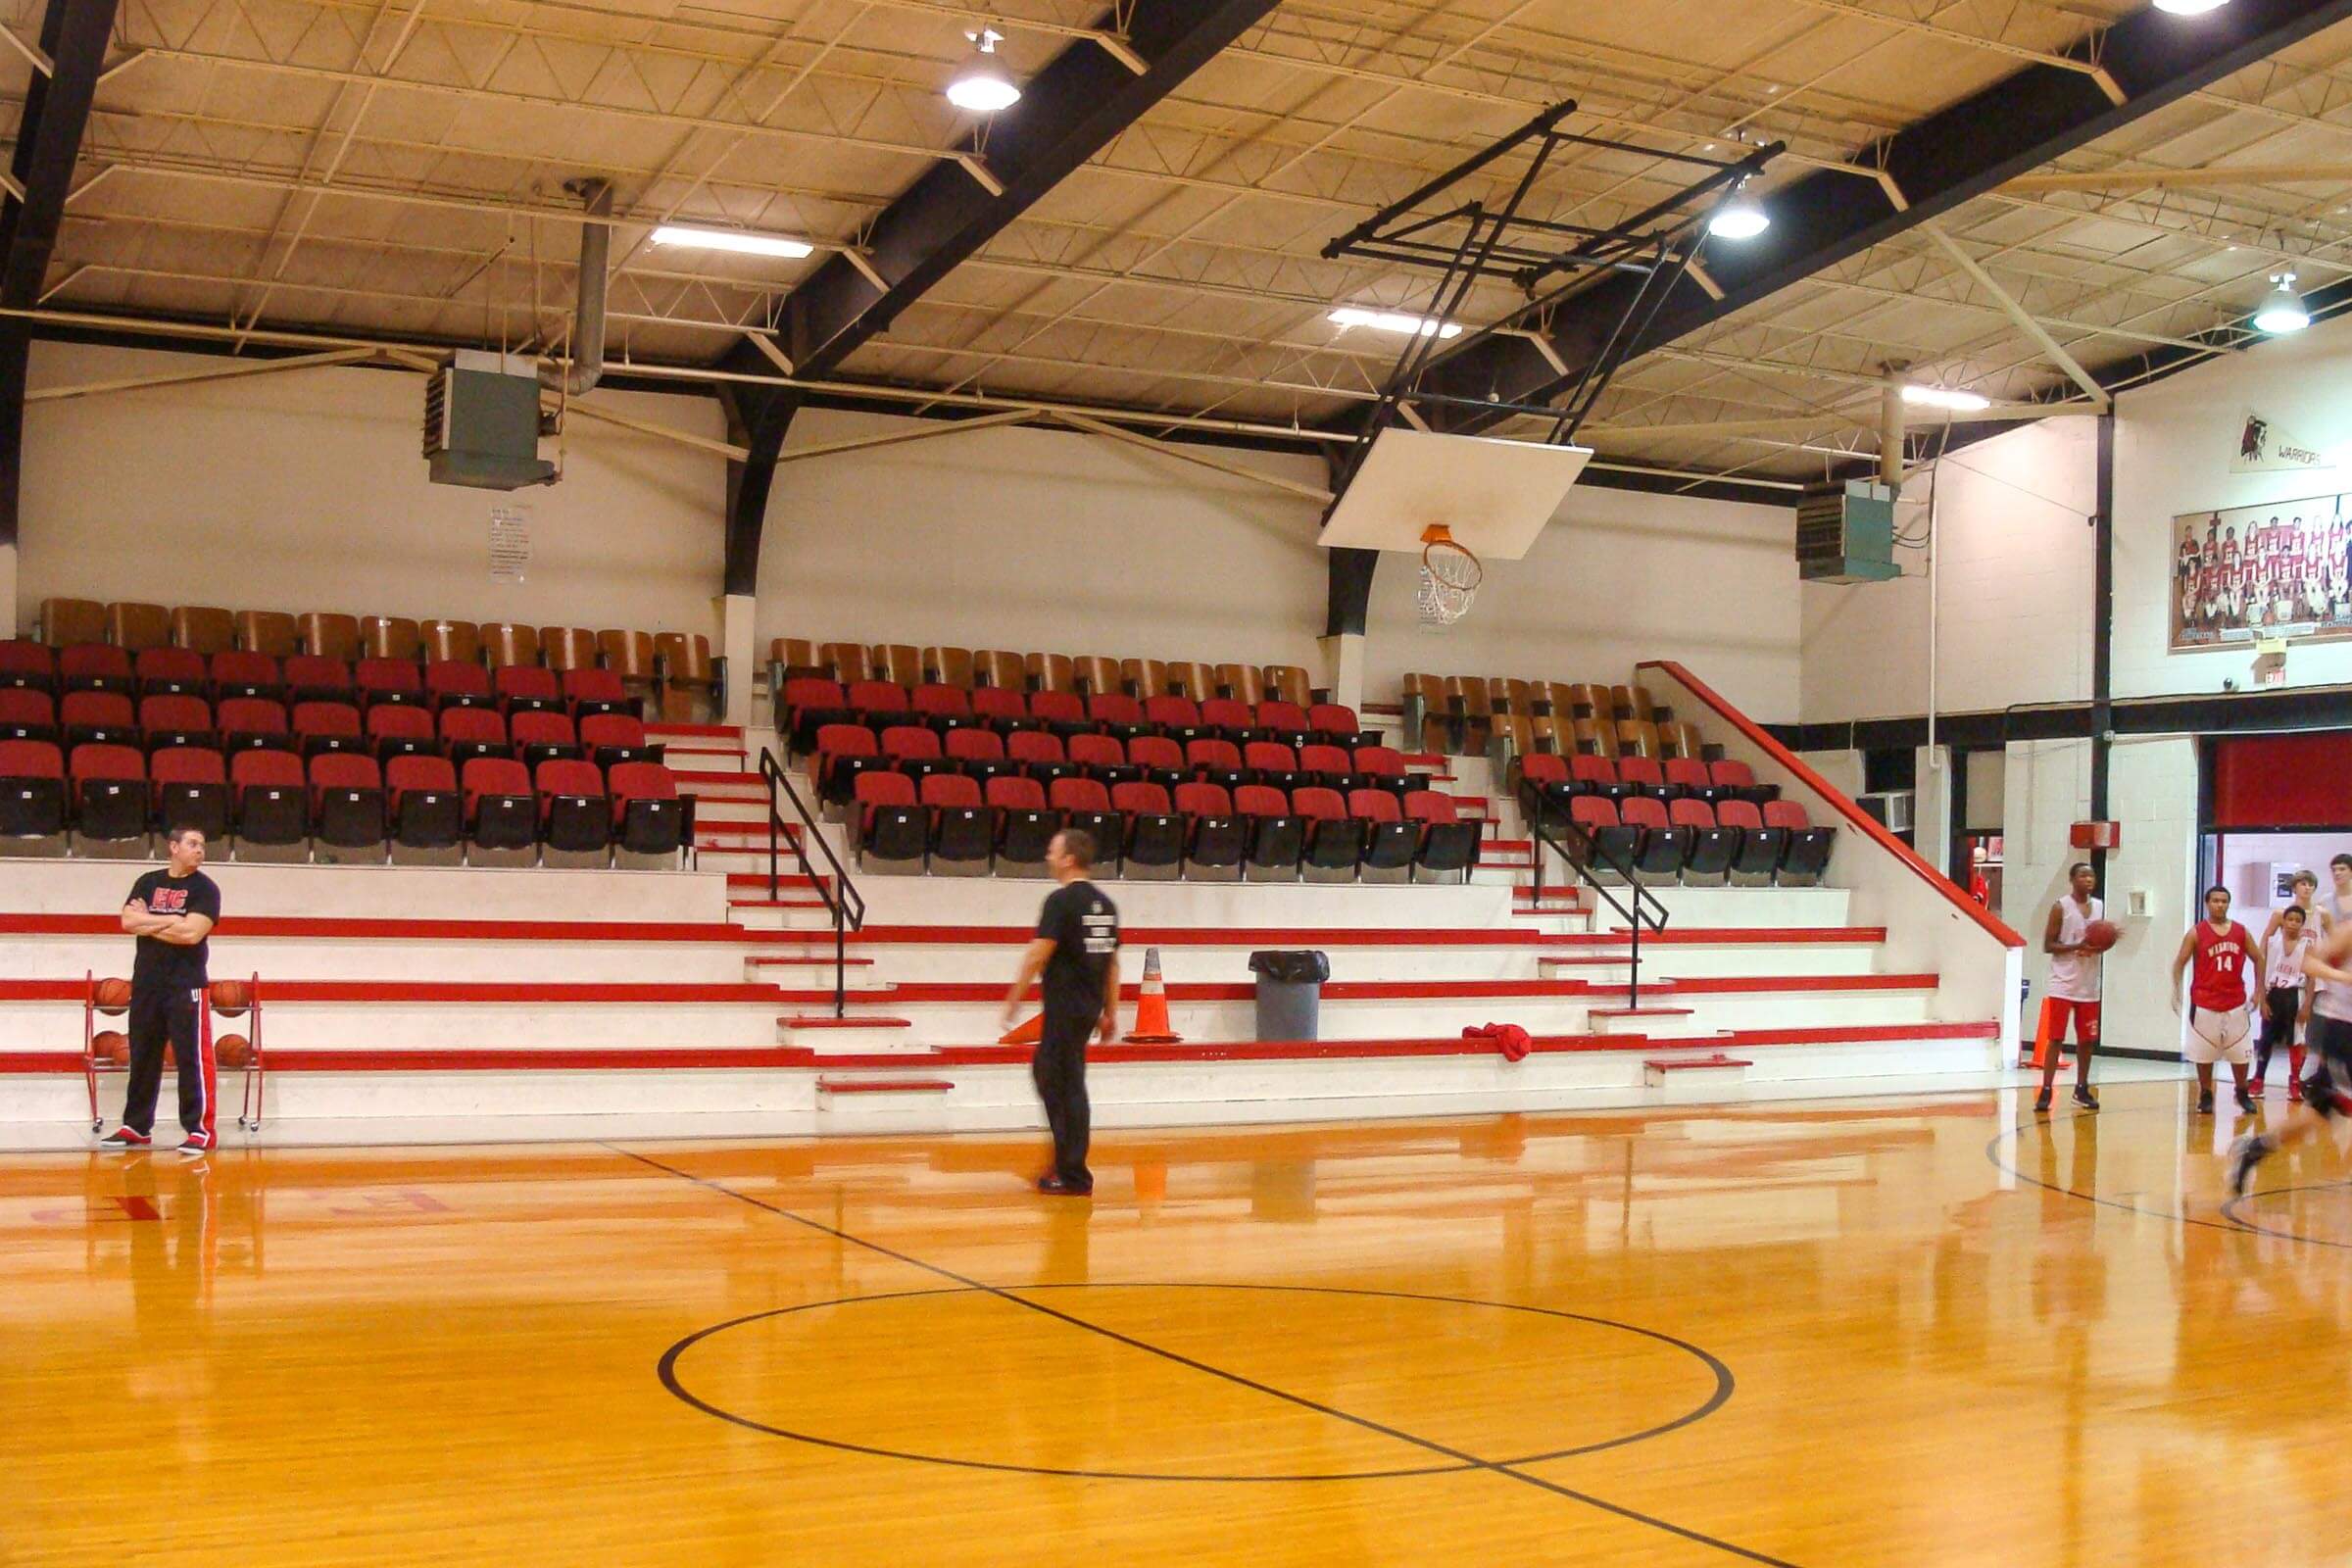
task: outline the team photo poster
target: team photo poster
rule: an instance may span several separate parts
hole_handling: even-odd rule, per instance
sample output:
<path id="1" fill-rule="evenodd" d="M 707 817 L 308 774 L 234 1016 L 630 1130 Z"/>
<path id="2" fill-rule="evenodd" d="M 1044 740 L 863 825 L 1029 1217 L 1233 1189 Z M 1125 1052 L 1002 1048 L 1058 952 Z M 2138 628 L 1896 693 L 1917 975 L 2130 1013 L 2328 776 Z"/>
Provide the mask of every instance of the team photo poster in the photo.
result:
<path id="1" fill-rule="evenodd" d="M 2174 517 L 2174 571 L 2170 648 L 2176 652 L 2206 650 L 2274 638 L 2331 640 L 2352 637 L 2352 588 L 2347 588 L 2347 496 L 2333 495 L 2261 506 L 2184 514 Z"/>

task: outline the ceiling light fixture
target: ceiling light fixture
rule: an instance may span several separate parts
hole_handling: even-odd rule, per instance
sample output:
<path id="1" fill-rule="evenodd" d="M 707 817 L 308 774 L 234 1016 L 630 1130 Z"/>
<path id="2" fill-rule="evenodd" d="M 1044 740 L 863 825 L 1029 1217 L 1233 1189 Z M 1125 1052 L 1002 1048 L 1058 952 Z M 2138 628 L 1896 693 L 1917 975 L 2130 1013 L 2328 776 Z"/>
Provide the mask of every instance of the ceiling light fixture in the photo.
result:
<path id="1" fill-rule="evenodd" d="M 1714 211 L 1708 221 L 1708 231 L 1711 236 L 1733 241 L 1742 241 L 1761 235 L 1770 225 L 1769 216 L 1761 206 L 1744 193 L 1744 179 L 1731 197 Z"/>
<path id="2" fill-rule="evenodd" d="M 2272 275 L 2272 281 L 2278 285 L 2277 290 L 2267 298 L 2253 318 L 2253 325 L 2264 333 L 2276 335 L 2301 331 L 2312 323 L 2306 304 L 2293 288 L 2297 275 L 2290 270 Z"/>
<path id="3" fill-rule="evenodd" d="M 964 35 L 975 45 L 974 53 L 945 89 L 945 96 L 958 108 L 977 113 L 995 113 L 1015 104 L 1023 95 L 995 52 L 1004 35 L 986 24 Z"/>
<path id="4" fill-rule="evenodd" d="M 1960 389 L 1906 383 L 1900 388 L 1904 403 L 1958 412 L 1979 412 L 1989 408 L 1990 400 L 1984 395 Z"/>
<path id="5" fill-rule="evenodd" d="M 1328 318 L 1342 328 L 1364 327 L 1401 334 L 1435 335 L 1442 340 L 1448 340 L 1460 335 L 1463 329 L 1460 324 L 1407 314 L 1351 307 L 1339 307 L 1330 312 Z"/>
<path id="6" fill-rule="evenodd" d="M 799 259 L 812 255 L 813 246 L 804 241 L 738 230 L 708 229 L 674 225 L 662 225 L 653 230 L 652 240 L 655 245 L 720 250 L 748 254 Z"/>
<path id="7" fill-rule="evenodd" d="M 2229 0 L 2154 0 L 2155 8 L 2166 13 L 2186 16 L 2202 15 L 2221 8 Z"/>

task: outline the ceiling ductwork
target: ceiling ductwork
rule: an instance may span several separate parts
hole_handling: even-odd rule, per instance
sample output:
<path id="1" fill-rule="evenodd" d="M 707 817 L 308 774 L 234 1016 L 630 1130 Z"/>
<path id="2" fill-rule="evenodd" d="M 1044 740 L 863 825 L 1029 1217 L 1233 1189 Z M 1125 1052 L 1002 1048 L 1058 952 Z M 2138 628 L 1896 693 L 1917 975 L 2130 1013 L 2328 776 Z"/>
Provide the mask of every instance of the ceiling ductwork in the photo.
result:
<path id="1" fill-rule="evenodd" d="M 605 358 L 608 281 L 612 191 L 609 181 L 593 176 L 567 181 L 564 189 L 582 200 L 584 209 L 576 285 L 577 297 L 568 369 L 553 362 L 543 362 L 537 370 L 541 385 L 574 398 L 594 388 L 601 378 Z"/>

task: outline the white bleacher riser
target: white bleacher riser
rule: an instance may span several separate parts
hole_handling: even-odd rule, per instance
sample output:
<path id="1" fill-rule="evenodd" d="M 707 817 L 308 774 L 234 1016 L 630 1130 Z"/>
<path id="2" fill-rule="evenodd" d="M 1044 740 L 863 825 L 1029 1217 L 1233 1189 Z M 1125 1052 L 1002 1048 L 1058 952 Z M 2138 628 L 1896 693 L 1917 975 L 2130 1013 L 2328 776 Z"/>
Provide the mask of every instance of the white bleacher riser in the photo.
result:
<path id="1" fill-rule="evenodd" d="M 1642 973 L 1645 984 L 1674 976 L 1722 977 L 1768 975 L 1848 975 L 1869 973 L 1879 968 L 1876 947 L 1867 943 L 1789 943 L 1643 945 Z M 1580 962 L 1542 965 L 1540 973 L 1543 978 L 1623 984 L 1631 977 L 1624 948 L 1596 949 L 1580 953 L 1555 947 L 1552 954 L 1569 954 L 1580 959 L 1605 956 L 1617 960 L 1606 964 Z"/>
<path id="2" fill-rule="evenodd" d="M 1407 946 L 1351 946 L 1309 941 L 1278 944 L 1280 948 L 1314 948 L 1328 954 L 1334 981 L 1537 979 L 1536 947 Z M 853 953 L 873 957 L 893 981 L 905 983 L 1009 982 L 1023 943 L 860 945 Z M 1164 976 L 1169 983 L 1249 982 L 1248 958 L 1263 943 L 1210 947 L 1167 945 L 1160 948 Z M 804 988 L 811 982 L 787 977 L 813 972 L 754 964 L 747 970 L 760 979 Z M 1137 943 L 1121 952 L 1123 979 L 1140 982 L 1145 943 Z M 812 955 L 830 957 L 830 933 L 807 949 Z"/>
<path id="3" fill-rule="evenodd" d="M 1119 880 L 1102 884 L 1128 927 L 1161 926 L 1276 928 L 1281 927 L 1502 927 L 1511 924 L 1508 889 L 1471 885 L 1433 886 L 1197 883 Z M 868 906 L 868 925 L 1000 925 L 1033 923 L 1040 904 L 1054 888 L 1043 879 L 860 876 L 856 881 Z"/>
<path id="4" fill-rule="evenodd" d="M 423 1136 L 448 1141 L 497 1141 L 515 1135 L 505 1125 L 523 1117 L 760 1114 L 775 1117 L 778 1133 L 808 1133 L 815 1096 L 813 1076 L 804 1069 L 740 1068 L 721 1070 L 674 1068 L 650 1073 L 556 1070 L 414 1073 L 360 1071 L 272 1073 L 268 1082 L 268 1124 L 263 1137 L 298 1141 L 305 1122 L 349 1119 L 419 1118 Z M 76 1076 L 50 1082 L 40 1099 L 87 1130 L 86 1099 L 82 1080 Z M 101 1079 L 100 1104 L 111 1120 L 118 1114 L 123 1091 L 122 1073 Z M 169 1137 L 176 1126 L 173 1079 L 165 1075 L 158 1131 Z M 227 1111 L 237 1108 L 243 1073 L 223 1071 L 217 1080 Z M 230 1129 L 223 1136 L 233 1146 L 243 1137 Z M 3 1120 L 17 1119 L 14 1101 Z M 576 1123 L 568 1135 L 583 1136 Z"/>
<path id="5" fill-rule="evenodd" d="M 277 1051 L 328 1050 L 362 1055 L 491 1047 L 540 1050 L 664 1046 L 704 1048 L 773 1047 L 777 1044 L 776 1018 L 788 1009 L 771 1003 L 490 1003 L 365 1001 L 315 1003 L 266 1003 L 265 1046 Z M 14 1050 L 78 1053 L 83 1019 L 79 1003 L 0 1003 L 0 1035 Z M 221 1020 L 220 1031 L 241 1030 L 239 1022 Z M 101 1027 L 122 1028 L 121 1020 L 101 1020 Z"/>
<path id="6" fill-rule="evenodd" d="M 239 864 L 215 861 L 205 868 L 223 893 L 224 916 L 280 916 L 509 920 L 722 921 L 725 916 L 724 886 L 717 876 L 690 872 L 376 865 L 351 866 Z M 0 909 L 13 913 L 112 914 L 120 909 L 134 880 L 151 867 L 140 863 L 78 860 L 0 860 Z"/>
<path id="7" fill-rule="evenodd" d="M 1318 1027 L 1322 1040 L 1446 1039 L 1488 1021 L 1515 1022 L 1538 1036 L 1707 1034 L 1735 1027 L 1833 1027 L 1928 1022 L 1929 990 L 1688 996 L 1644 991 L 1644 1004 L 1690 1010 L 1655 1020 L 1608 1019 L 1598 1032 L 1591 1024 L 1592 1011 L 1625 1006 L 1623 991 L 1585 997 L 1475 996 L 1348 1000 L 1322 998 Z M 906 1018 L 912 1027 L 889 1031 L 877 1049 L 976 1045 L 995 1041 L 1000 1034 L 1001 1000 L 941 1003 L 878 997 L 851 1010 Z M 1257 1041 L 1254 1001 L 1192 1001 L 1177 997 L 1168 1004 L 1172 1030 L 1189 1043 Z M 784 1031 L 789 1043 L 825 1050 L 841 1046 L 841 1041 L 816 1038 L 817 1031 Z M 787 1003 L 780 1012 L 829 1011 L 829 997 L 823 1009 L 814 1001 Z M 1122 1028 L 1132 1026 L 1134 1003 L 1122 1004 Z"/>
<path id="8" fill-rule="evenodd" d="M 518 983 L 667 982 L 739 984 L 747 979 L 743 943 L 691 941 L 634 942 L 443 940 L 341 940 L 296 937 L 246 938 L 237 936 L 233 927 L 211 941 L 211 973 L 217 978 L 240 978 L 257 972 L 270 980 L 409 981 L 423 978 L 455 982 Z M 132 956 L 130 938 L 109 937 L 0 937 L 9 978 L 78 978 L 84 974 L 127 975 Z M 749 976 L 756 980 L 774 980 L 770 973 Z"/>

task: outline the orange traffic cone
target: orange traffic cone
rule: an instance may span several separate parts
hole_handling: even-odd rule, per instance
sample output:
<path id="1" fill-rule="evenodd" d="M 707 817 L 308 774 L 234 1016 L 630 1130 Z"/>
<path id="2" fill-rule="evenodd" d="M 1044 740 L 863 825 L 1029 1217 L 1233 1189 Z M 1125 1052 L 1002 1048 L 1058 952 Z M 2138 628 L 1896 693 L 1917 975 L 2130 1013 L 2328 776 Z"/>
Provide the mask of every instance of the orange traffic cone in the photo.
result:
<path id="1" fill-rule="evenodd" d="M 1000 1038 L 999 1045 L 1039 1044 L 1042 1040 L 1043 1015 L 1041 1011 Z"/>
<path id="2" fill-rule="evenodd" d="M 1181 1037 L 1172 1032 L 1158 948 L 1148 948 L 1135 1026 L 1124 1038 L 1131 1044 L 1172 1044 L 1181 1042 Z"/>

